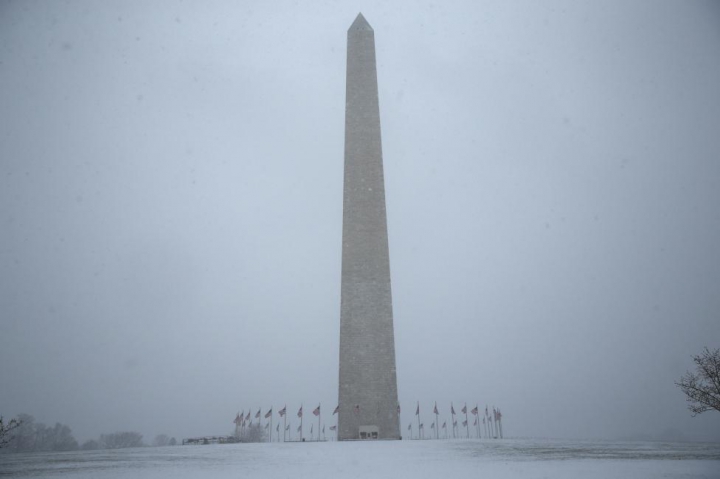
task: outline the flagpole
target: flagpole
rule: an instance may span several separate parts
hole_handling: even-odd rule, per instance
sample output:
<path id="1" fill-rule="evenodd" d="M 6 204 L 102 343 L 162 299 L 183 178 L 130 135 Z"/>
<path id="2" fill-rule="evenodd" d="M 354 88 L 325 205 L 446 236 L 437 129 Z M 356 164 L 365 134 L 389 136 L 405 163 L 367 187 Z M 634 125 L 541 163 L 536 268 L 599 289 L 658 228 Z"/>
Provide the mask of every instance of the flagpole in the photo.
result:
<path id="1" fill-rule="evenodd" d="M 436 416 L 435 426 L 436 424 L 436 439 L 439 439 L 439 430 L 438 413 L 437 404 L 435 401 L 435 407 L 434 411 Z"/>
<path id="2" fill-rule="evenodd" d="M 300 428 L 300 440 L 302 443 L 303 437 L 303 405 L 301 402 L 300 415 L 300 423 L 301 421 Z"/>
<path id="3" fill-rule="evenodd" d="M 499 424 L 500 436 L 501 440 L 503 438 L 502 423 L 502 415 L 499 409 L 498 410 L 498 420 Z"/>
<path id="4" fill-rule="evenodd" d="M 321 405 L 319 402 L 318 409 L 318 442 L 320 441 L 320 437 L 321 415 Z"/>
<path id="5" fill-rule="evenodd" d="M 496 421 L 497 417 L 496 416 L 496 411 L 494 406 L 493 411 L 493 434 L 495 439 L 497 439 L 497 425 Z"/>
<path id="6" fill-rule="evenodd" d="M 454 415 L 455 417 L 454 406 L 452 402 L 451 403 L 451 423 L 453 434 L 453 438 L 456 438 L 455 423 Z"/>
<path id="7" fill-rule="evenodd" d="M 466 434 L 468 440 L 469 438 L 469 425 L 467 411 L 467 403 L 465 403 L 465 408 L 464 406 L 465 411 L 466 421 Z"/>
<path id="8" fill-rule="evenodd" d="M 287 413 L 286 404 L 284 407 L 285 414 L 284 412 L 283 416 L 284 422 L 283 424 L 284 430 L 283 442 L 286 442 L 286 433 L 287 429 L 286 422 Z"/>
<path id="9" fill-rule="evenodd" d="M 417 405 L 416 413 L 418 420 L 418 439 L 420 439 L 420 433 L 421 435 L 420 428 L 420 421 L 419 406 L 419 402 L 418 400 Z"/>
<path id="10" fill-rule="evenodd" d="M 270 435 L 269 442 L 272 442 L 272 437 L 273 419 L 272 414 L 273 410 L 273 406 L 271 404 L 270 413 Z"/>

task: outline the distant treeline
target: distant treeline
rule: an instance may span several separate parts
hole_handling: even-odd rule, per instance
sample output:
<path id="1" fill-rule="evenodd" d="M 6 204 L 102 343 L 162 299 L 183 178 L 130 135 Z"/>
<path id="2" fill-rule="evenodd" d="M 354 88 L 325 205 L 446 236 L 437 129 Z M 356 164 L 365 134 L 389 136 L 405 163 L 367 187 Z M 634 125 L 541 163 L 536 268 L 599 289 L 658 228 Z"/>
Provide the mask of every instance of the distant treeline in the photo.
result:
<path id="1" fill-rule="evenodd" d="M 51 427 L 39 422 L 35 422 L 34 416 L 26 414 L 20 414 L 15 420 L 19 424 L 7 433 L 1 452 L 6 453 L 15 452 L 68 451 L 82 450 L 115 449 L 145 446 L 142 434 L 128 431 L 103 434 L 97 439 L 91 439 L 80 445 L 73 435 L 69 426 L 58 423 Z M 177 445 L 177 440 L 161 433 L 153 441 L 153 446 L 162 446 Z"/>

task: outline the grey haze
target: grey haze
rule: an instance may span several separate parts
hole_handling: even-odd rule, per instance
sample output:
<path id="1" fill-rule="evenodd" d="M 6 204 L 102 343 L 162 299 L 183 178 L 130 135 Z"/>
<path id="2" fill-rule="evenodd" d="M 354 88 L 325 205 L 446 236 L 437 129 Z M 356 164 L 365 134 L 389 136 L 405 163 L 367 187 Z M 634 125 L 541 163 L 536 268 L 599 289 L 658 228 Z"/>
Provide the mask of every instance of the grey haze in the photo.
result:
<path id="1" fill-rule="evenodd" d="M 674 382 L 691 364 L 690 355 L 720 342 L 720 88 L 720 9 L 717 2 L 632 1 L 580 2 L 384 2 L 6 1 L 0 2 L 0 413 L 7 417 L 26 412 L 43 422 L 69 424 L 80 441 L 120 429 L 175 436 L 230 433 L 237 410 L 287 406 L 292 421 L 301 401 L 308 412 L 320 401 L 328 424 L 337 399 L 341 260 L 345 52 L 346 30 L 360 10 L 375 29 L 395 328 L 398 387 L 404 433 L 418 399 L 425 415 L 437 400 L 445 417 L 451 401 L 502 407 L 506 436 L 620 437 L 674 430 L 688 438 L 719 440 L 720 418 L 710 413 L 692 419 Z"/>

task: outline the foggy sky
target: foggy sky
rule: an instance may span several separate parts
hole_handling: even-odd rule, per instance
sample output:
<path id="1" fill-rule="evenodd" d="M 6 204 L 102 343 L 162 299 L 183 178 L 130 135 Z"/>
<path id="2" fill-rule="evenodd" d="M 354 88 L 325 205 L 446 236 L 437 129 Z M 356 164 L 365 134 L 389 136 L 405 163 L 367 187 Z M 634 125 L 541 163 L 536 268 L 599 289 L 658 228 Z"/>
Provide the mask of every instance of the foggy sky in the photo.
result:
<path id="1" fill-rule="evenodd" d="M 419 400 L 427 428 L 434 400 L 448 421 L 450 402 L 501 406 L 506 436 L 619 437 L 676 430 L 689 439 L 720 439 L 720 414 L 709 412 L 692 419 L 674 383 L 704 346 L 720 348 L 720 134 L 720 8 L 714 2 L 354 2 L 101 2 L 0 1 L 0 415 L 30 414 L 41 422 L 69 424 L 80 441 L 122 429 L 181 437 L 231 433 L 236 412 L 287 405 L 295 427 L 297 407 L 322 405 L 327 425 L 336 402 L 339 334 L 346 31 L 360 10 L 374 28 L 377 50 L 399 390 L 404 434 Z"/>

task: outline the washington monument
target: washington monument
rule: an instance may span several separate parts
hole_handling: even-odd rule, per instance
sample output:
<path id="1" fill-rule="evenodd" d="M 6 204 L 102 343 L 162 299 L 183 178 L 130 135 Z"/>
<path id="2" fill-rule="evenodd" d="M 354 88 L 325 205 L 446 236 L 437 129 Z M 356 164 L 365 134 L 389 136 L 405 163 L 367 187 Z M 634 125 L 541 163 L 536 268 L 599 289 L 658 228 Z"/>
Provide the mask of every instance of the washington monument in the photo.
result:
<path id="1" fill-rule="evenodd" d="M 374 31 L 360 13 L 348 30 L 346 94 L 341 302 L 338 440 L 367 439 L 400 439 L 400 435 L 388 241 L 374 37 Z"/>

